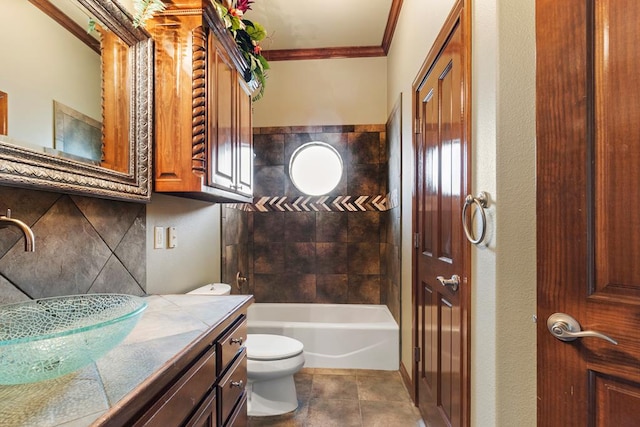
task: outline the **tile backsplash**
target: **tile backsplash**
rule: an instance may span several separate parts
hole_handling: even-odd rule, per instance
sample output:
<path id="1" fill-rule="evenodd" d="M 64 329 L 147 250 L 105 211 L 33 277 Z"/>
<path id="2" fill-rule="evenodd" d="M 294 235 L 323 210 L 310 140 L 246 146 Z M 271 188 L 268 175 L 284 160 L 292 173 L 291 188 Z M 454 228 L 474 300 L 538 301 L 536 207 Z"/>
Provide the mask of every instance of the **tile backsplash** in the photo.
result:
<path id="1" fill-rule="evenodd" d="M 28 299 L 70 294 L 78 294 L 100 292 L 115 292 L 144 295 L 146 286 L 146 205 L 142 204 L 0 186 L 0 213 L 4 214 L 10 208 L 12 217 L 22 220 L 31 227 L 35 235 L 35 252 L 25 252 L 22 234 L 16 227 L 0 228 L 0 303 L 15 302 Z"/>
<path id="2" fill-rule="evenodd" d="M 255 171 L 254 203 L 250 205 L 227 205 L 223 207 L 223 281 L 233 283 L 238 271 L 249 279 L 240 291 L 254 294 L 256 302 L 300 302 L 325 303 L 387 304 L 397 319 L 399 315 L 399 281 L 389 281 L 388 273 L 399 270 L 399 257 L 388 256 L 394 245 L 389 239 L 400 227 L 393 227 L 393 218 L 400 219 L 397 201 L 394 206 L 390 194 L 399 188 L 389 186 L 389 160 L 392 156 L 388 145 L 385 125 L 358 125 L 354 126 L 332 126 L 261 128 L 254 129 Z M 345 166 L 342 178 L 336 189 L 323 198 L 308 198 L 294 187 L 288 176 L 288 163 L 293 152 L 304 143 L 317 140 L 331 144 L 341 155 Z M 388 263 L 397 263 L 397 269 Z"/>

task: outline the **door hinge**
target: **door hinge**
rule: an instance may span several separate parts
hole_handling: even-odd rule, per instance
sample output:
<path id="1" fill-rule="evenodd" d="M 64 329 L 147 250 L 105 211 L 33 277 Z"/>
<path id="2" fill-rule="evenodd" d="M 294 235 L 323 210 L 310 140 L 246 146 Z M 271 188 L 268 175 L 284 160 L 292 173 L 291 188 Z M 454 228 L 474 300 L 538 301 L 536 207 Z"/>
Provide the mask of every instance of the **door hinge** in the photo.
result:
<path id="1" fill-rule="evenodd" d="M 414 249 L 415 248 L 419 248 L 419 242 L 420 234 L 418 233 L 414 233 L 413 238 Z"/>
<path id="2" fill-rule="evenodd" d="M 415 347 L 414 350 L 414 361 L 415 363 L 419 363 L 421 360 L 420 349 L 419 347 Z"/>
<path id="3" fill-rule="evenodd" d="M 420 118 L 416 118 L 415 121 L 415 128 L 414 130 L 415 134 L 421 134 L 421 120 Z"/>

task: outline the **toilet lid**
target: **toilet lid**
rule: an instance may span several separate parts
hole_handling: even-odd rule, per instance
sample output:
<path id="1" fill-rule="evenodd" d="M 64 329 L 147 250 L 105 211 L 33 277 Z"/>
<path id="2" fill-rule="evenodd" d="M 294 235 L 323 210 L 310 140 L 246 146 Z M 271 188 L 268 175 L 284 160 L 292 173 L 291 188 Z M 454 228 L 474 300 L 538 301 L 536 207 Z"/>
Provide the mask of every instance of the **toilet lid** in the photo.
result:
<path id="1" fill-rule="evenodd" d="M 246 342 L 247 356 L 249 359 L 260 360 L 277 360 L 295 356 L 303 352 L 303 344 L 297 340 L 286 336 L 266 334 L 248 334 Z"/>

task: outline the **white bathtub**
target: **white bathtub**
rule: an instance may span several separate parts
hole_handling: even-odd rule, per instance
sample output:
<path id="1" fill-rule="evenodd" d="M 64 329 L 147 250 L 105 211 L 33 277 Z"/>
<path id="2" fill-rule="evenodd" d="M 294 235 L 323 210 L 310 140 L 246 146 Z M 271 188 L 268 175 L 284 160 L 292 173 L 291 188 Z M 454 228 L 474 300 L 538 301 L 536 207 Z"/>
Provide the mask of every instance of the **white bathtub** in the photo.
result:
<path id="1" fill-rule="evenodd" d="M 385 305 L 325 304 L 279 303 L 253 303 L 248 310 L 248 333 L 276 334 L 292 337 L 302 342 L 304 346 L 305 367 L 316 368 L 369 369 L 380 370 L 399 370 L 399 327 Z"/>

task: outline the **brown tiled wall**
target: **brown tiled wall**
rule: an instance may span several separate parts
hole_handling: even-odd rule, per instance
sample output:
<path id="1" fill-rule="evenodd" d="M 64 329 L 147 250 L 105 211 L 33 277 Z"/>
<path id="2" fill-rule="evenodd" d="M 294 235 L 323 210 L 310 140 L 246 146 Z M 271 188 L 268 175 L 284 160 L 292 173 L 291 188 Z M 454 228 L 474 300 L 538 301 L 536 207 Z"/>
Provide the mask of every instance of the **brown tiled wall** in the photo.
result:
<path id="1" fill-rule="evenodd" d="M 26 299 L 62 295 L 101 292 L 116 292 L 143 295 L 146 285 L 146 205 L 138 203 L 131 203 L 0 186 L 0 214 L 5 214 L 7 208 L 11 208 L 12 216 L 25 222 L 31 227 L 35 235 L 35 252 L 25 252 L 22 234 L 14 227 L 0 228 L 0 303 L 18 302 Z"/>
<path id="2" fill-rule="evenodd" d="M 400 324 L 401 276 L 401 203 L 393 203 L 393 208 L 386 212 L 383 217 L 386 236 L 384 240 L 381 260 L 382 280 L 381 286 L 386 297 L 386 303 L 398 324 Z M 401 149 L 402 145 L 401 112 L 401 98 L 400 98 L 388 120 L 386 128 L 387 144 L 387 167 L 388 185 L 391 190 L 397 189 L 398 198 L 401 192 L 402 176 Z"/>
<path id="3" fill-rule="evenodd" d="M 390 307 L 399 307 L 399 293 L 387 277 L 390 262 L 395 262 L 388 255 L 392 211 L 380 212 L 246 212 L 236 208 L 223 208 L 223 281 L 233 281 L 238 270 L 249 279 L 242 292 L 254 294 L 257 302 L 294 302 L 383 304 L 388 302 L 390 296 L 398 301 L 390 303 Z M 327 142 L 338 150 L 345 164 L 345 172 L 338 186 L 328 196 L 385 194 L 389 192 L 388 172 L 390 153 L 387 143 L 385 124 L 360 126 L 334 126 L 263 128 L 254 129 L 255 163 L 255 199 L 266 196 L 302 196 L 288 178 L 288 162 L 294 150 L 304 143 L 316 140 Z"/>

